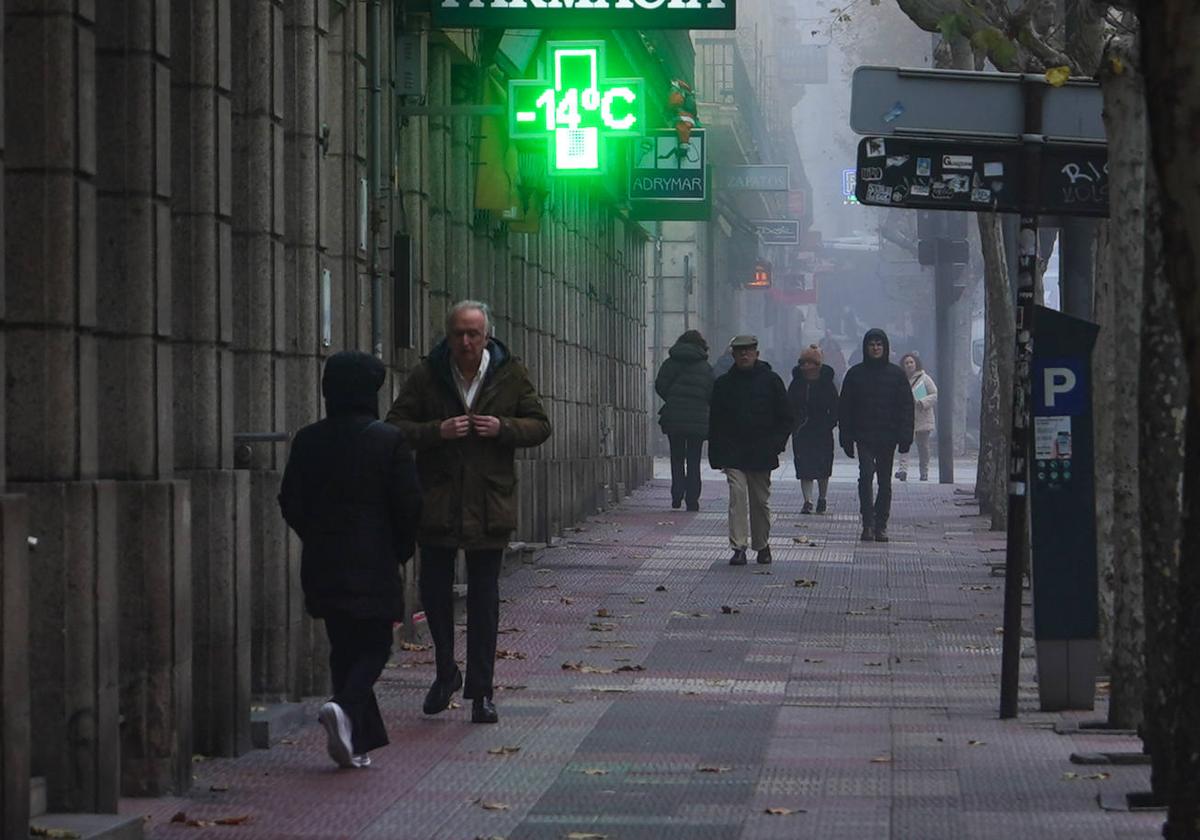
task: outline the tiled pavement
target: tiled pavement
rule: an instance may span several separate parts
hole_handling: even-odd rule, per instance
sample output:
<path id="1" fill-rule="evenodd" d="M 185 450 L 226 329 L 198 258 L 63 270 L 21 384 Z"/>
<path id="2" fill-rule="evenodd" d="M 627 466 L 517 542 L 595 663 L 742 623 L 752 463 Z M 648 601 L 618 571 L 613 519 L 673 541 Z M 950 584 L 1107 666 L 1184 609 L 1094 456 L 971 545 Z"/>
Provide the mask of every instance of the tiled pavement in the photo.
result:
<path id="1" fill-rule="evenodd" d="M 1097 794 L 1145 789 L 1145 767 L 1081 767 L 1068 763 L 1070 753 L 1138 749 L 1134 740 L 1103 734 L 1055 735 L 1055 722 L 1099 718 L 1103 712 L 1057 715 L 1038 712 L 1032 660 L 1024 659 L 1020 719 L 997 721 L 1002 583 L 988 567 L 1002 558 L 1003 539 L 987 532 L 965 496 L 932 483 L 897 485 L 889 545 L 860 544 L 850 463 L 838 463 L 828 516 L 801 516 L 799 486 L 782 471 L 776 474 L 773 566 L 728 567 L 723 481 L 706 481 L 700 514 L 669 511 L 661 479 L 504 577 L 497 727 L 471 725 L 468 707 L 425 719 L 418 709 L 432 672 L 429 652 L 400 652 L 384 675 L 379 691 L 394 744 L 376 753 L 370 770 L 336 771 L 324 754 L 322 733 L 315 722 L 272 748 L 236 759 L 196 761 L 194 790 L 185 798 L 123 801 L 122 812 L 145 815 L 149 838 L 368 838 L 544 840 L 595 836 L 611 840 L 731 838 L 1087 839 L 1157 837 L 1160 816 L 1101 811 Z M 241 825 L 197 828 L 168 822 L 180 810 L 192 819 L 248 817 Z"/>

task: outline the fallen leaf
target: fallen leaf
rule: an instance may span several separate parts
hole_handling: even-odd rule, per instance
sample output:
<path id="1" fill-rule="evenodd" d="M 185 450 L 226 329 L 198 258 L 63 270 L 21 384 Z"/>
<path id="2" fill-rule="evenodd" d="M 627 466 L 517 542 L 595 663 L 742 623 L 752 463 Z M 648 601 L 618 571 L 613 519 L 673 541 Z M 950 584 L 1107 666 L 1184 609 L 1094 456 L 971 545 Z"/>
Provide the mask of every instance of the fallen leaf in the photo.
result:
<path id="1" fill-rule="evenodd" d="M 1062 774 L 1062 780 L 1075 780 L 1080 778 L 1078 773 L 1073 772 L 1067 772 Z"/>
<path id="2" fill-rule="evenodd" d="M 735 614 L 740 613 L 740 610 L 726 605 L 722 605 L 721 610 L 722 614 Z"/>
<path id="3" fill-rule="evenodd" d="M 977 747 L 986 745 L 986 742 L 981 740 L 971 739 L 973 740 L 968 740 L 968 746 Z"/>
<path id="4" fill-rule="evenodd" d="M 215 792 L 226 792 L 229 790 L 229 786 L 225 784 L 214 784 L 210 786 L 210 791 Z"/>
<path id="5" fill-rule="evenodd" d="M 819 583 L 815 580 L 811 580 L 802 578 L 794 580 L 794 586 L 800 588 L 815 588 Z"/>
<path id="6" fill-rule="evenodd" d="M 621 687 L 600 687 L 592 689 L 593 690 L 602 693 L 630 693 L 632 689 Z"/>
<path id="7" fill-rule="evenodd" d="M 884 662 L 878 661 L 870 661 L 863 663 L 867 667 L 882 667 L 884 664 Z"/>
<path id="8" fill-rule="evenodd" d="M 506 756 L 514 754 L 521 750 L 521 746 L 500 746 L 498 747 L 494 747 L 486 751 L 490 754 L 495 755 Z"/>
<path id="9" fill-rule="evenodd" d="M 794 544 L 813 547 L 817 547 L 818 544 L 814 541 L 806 537 L 800 536 L 791 538 Z"/>
<path id="10" fill-rule="evenodd" d="M 624 665 L 616 669 L 617 672 L 640 672 L 645 671 L 645 667 L 639 664 L 633 665 Z"/>
<path id="11" fill-rule="evenodd" d="M 448 708 L 452 710 L 460 709 L 462 708 L 461 704 L 456 701 L 451 701 Z"/>
<path id="12" fill-rule="evenodd" d="M 729 766 L 717 765 L 702 765 L 697 768 L 697 772 L 704 773 L 717 774 L 731 771 L 733 768 Z"/>
<path id="13" fill-rule="evenodd" d="M 670 526 L 675 524 L 675 522 L 667 520 L 668 521 L 661 521 L 657 522 L 657 525 L 662 526 Z"/>
<path id="14" fill-rule="evenodd" d="M 431 645 L 420 644 L 406 641 L 402 641 L 399 646 L 402 651 L 415 652 L 421 652 L 431 650 Z"/>
<path id="15" fill-rule="evenodd" d="M 569 698 L 559 698 L 559 703 L 564 704 L 573 704 L 575 701 Z"/>
<path id="16" fill-rule="evenodd" d="M 770 570 L 762 569 L 760 570 L 756 570 L 751 574 L 758 575 L 770 575 L 774 574 Z"/>
<path id="17" fill-rule="evenodd" d="M 1069 80 L 1071 71 L 1069 66 L 1060 66 L 1047 69 L 1045 73 L 1046 80 L 1052 87 L 1061 87 Z"/>
<path id="18" fill-rule="evenodd" d="M 498 629 L 498 634 L 504 635 L 505 634 L 512 634 L 524 632 L 520 628 L 514 627 Z"/>
<path id="19" fill-rule="evenodd" d="M 473 840 L 507 840 L 503 837 L 498 835 L 477 835 Z"/>
<path id="20" fill-rule="evenodd" d="M 658 585 L 655 589 L 656 592 L 666 592 L 668 588 L 664 585 Z"/>
<path id="21" fill-rule="evenodd" d="M 573 671 L 577 672 L 582 671 L 583 665 L 582 661 L 578 662 L 564 662 L 561 666 L 562 670 L 569 671 Z"/>
<path id="22" fill-rule="evenodd" d="M 241 815 L 233 817 L 226 817 L 215 820 L 215 824 L 221 826 L 234 826 L 243 825 L 249 823 L 251 819 L 251 815 Z"/>
<path id="23" fill-rule="evenodd" d="M 526 654 L 516 651 L 501 649 L 497 649 L 496 654 L 496 659 L 501 660 L 522 660 L 526 659 Z"/>
<path id="24" fill-rule="evenodd" d="M 586 768 L 580 771 L 582 774 L 590 776 L 602 776 L 607 775 L 610 771 L 599 768 Z"/>
<path id="25" fill-rule="evenodd" d="M 647 603 L 646 599 L 641 597 L 636 597 L 631 599 L 632 604 L 643 604 Z"/>
<path id="26" fill-rule="evenodd" d="M 804 658 L 803 662 L 811 664 L 821 664 L 825 662 L 825 660 L 820 658 Z"/>
<path id="27" fill-rule="evenodd" d="M 282 745 L 294 745 L 297 743 L 295 739 L 287 738 L 281 738 L 278 743 Z"/>
<path id="28" fill-rule="evenodd" d="M 558 588 L 557 584 L 551 584 L 539 584 L 534 587 L 538 589 L 543 590 L 557 589 Z"/>
<path id="29" fill-rule="evenodd" d="M 593 622 L 589 624 L 588 630 L 594 632 L 610 632 L 616 629 L 616 624 L 597 622 Z"/>
<path id="30" fill-rule="evenodd" d="M 608 609 L 604 608 L 600 608 L 596 610 L 595 616 L 599 618 L 607 618 L 612 616 Z"/>
<path id="31" fill-rule="evenodd" d="M 590 832 L 572 832 L 567 834 L 565 840 L 608 840 L 608 835 L 601 834 Z"/>
<path id="32" fill-rule="evenodd" d="M 535 569 L 535 573 L 541 574 L 548 573 L 552 572 L 553 570 L 549 568 L 542 567 L 542 568 Z"/>
<path id="33" fill-rule="evenodd" d="M 576 599 L 564 596 L 560 598 L 560 603 L 567 605 L 571 605 L 575 603 L 575 600 Z"/>
<path id="34" fill-rule="evenodd" d="M 1112 774 L 1105 772 L 1097 772 L 1084 776 L 1084 778 L 1090 780 L 1097 780 L 1097 781 L 1110 779 Z"/>
<path id="35" fill-rule="evenodd" d="M 492 801 L 484 800 L 476 800 L 483 809 L 491 811 L 505 811 L 510 810 L 510 806 L 508 804 Z"/>
<path id="36" fill-rule="evenodd" d="M 890 755 L 880 755 L 874 757 L 870 759 L 870 763 L 881 764 L 886 764 L 891 763 L 893 759 Z"/>
<path id="37" fill-rule="evenodd" d="M 791 815 L 801 813 L 807 813 L 805 810 L 779 807 L 769 807 L 765 809 L 765 813 L 769 815 L 778 816 Z"/>
<path id="38" fill-rule="evenodd" d="M 494 687 L 498 691 L 519 691 L 524 690 L 528 687 L 525 685 L 498 685 Z"/>

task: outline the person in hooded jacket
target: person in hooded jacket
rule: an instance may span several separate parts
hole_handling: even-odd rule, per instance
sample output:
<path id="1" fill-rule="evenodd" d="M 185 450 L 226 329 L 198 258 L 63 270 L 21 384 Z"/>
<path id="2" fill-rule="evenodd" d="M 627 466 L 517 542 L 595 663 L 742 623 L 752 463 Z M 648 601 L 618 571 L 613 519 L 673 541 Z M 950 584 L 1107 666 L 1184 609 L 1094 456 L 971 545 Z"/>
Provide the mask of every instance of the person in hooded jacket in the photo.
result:
<path id="1" fill-rule="evenodd" d="M 838 392 L 834 380 L 835 372 L 832 366 L 823 363 L 823 353 L 817 345 L 811 345 L 800 354 L 797 366 L 793 370 L 788 395 L 795 421 L 795 430 L 792 435 L 793 456 L 797 479 L 801 482 L 804 501 L 801 514 L 811 514 L 814 510 L 812 497 L 814 481 L 819 493 L 815 509 L 818 514 L 826 513 L 829 478 L 832 474 L 834 451 L 833 430 L 837 423 L 838 407 Z"/>
<path id="2" fill-rule="evenodd" d="M 888 542 L 887 527 L 890 515 L 892 469 L 897 447 L 901 453 L 909 452 L 914 436 L 914 405 L 908 378 L 900 367 L 890 362 L 890 346 L 886 333 L 880 329 L 869 329 L 863 339 L 863 361 L 849 369 L 843 383 L 838 412 L 840 443 L 847 456 L 853 458 L 856 450 L 859 466 L 859 494 L 863 541 Z M 878 482 L 878 493 L 873 493 L 873 480 Z"/>
<path id="3" fill-rule="evenodd" d="M 549 438 L 552 428 L 526 369 L 491 332 L 490 312 L 484 303 L 468 300 L 453 305 L 446 318 L 446 336 L 408 377 L 387 418 L 403 431 L 416 453 L 417 470 L 426 496 L 418 537 L 421 556 L 419 590 L 435 649 L 436 677 L 422 704 L 425 714 L 437 714 L 449 707 L 452 696 L 465 682 L 456 662 L 453 608 L 454 567 L 458 550 L 464 550 L 467 574 L 467 669 L 463 696 L 472 700 L 471 722 L 496 723 L 498 716 L 492 698 L 499 615 L 498 581 L 504 551 L 517 524 L 516 449 L 537 446 Z"/>
<path id="4" fill-rule="evenodd" d="M 778 454 L 784 450 L 793 426 L 793 416 L 783 381 L 768 364 L 759 360 L 757 337 L 743 334 L 730 341 L 735 365 L 715 382 L 710 410 L 709 437 L 709 460 L 711 467 L 725 471 L 729 488 L 729 539 L 733 550 L 730 565 L 746 565 L 748 547 L 756 550 L 756 563 L 765 564 L 773 561 L 769 544 L 771 521 L 769 502 L 771 472 L 779 466 Z"/>
<path id="5" fill-rule="evenodd" d="M 315 618 L 323 618 L 329 641 L 333 698 L 320 709 L 319 720 L 326 729 L 328 753 L 340 767 L 363 767 L 371 762 L 366 753 L 389 743 L 373 687 L 390 657 L 394 622 L 404 618 L 403 591 L 399 568 L 412 554 L 422 498 L 410 448 L 399 430 L 378 420 L 377 392 L 386 379 L 384 363 L 371 355 L 354 350 L 334 354 L 326 361 L 322 382 L 327 418 L 302 428 L 293 439 L 278 498 L 285 521 L 302 539 L 301 582 L 307 611 Z"/>
<path id="6" fill-rule="evenodd" d="M 698 511 L 702 485 L 700 475 L 703 442 L 708 436 L 709 411 L 714 379 L 712 368 L 708 362 L 708 346 L 699 330 L 685 331 L 670 349 L 668 358 L 661 367 L 655 379 L 655 391 L 665 401 L 659 413 L 660 426 L 669 439 L 671 462 L 671 507 L 677 510 L 685 500 L 688 511 Z"/>

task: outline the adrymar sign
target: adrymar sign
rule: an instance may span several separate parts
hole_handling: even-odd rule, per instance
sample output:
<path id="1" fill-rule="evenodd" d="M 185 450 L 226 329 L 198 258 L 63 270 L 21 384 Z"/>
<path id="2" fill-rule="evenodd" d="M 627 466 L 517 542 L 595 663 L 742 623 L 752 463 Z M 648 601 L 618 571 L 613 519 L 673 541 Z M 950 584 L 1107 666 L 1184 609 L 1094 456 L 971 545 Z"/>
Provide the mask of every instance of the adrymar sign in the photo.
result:
<path id="1" fill-rule="evenodd" d="M 433 0 L 433 23 L 439 26 L 553 29 L 586 27 L 656 29 L 736 29 L 736 0 Z"/>

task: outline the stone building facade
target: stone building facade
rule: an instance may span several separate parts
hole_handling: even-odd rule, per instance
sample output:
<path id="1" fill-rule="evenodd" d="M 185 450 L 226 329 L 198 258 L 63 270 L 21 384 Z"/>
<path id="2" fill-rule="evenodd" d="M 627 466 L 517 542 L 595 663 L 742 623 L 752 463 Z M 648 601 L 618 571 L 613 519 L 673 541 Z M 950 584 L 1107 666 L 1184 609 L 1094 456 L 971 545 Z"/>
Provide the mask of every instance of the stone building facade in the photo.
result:
<path id="1" fill-rule="evenodd" d="M 0 428 L 0 742 L 4 836 L 24 836 L 30 775 L 44 777 L 51 810 L 113 812 L 120 795 L 156 795 L 187 788 L 193 753 L 233 755 L 250 749 L 250 704 L 322 693 L 326 685 L 322 630 L 303 615 L 298 579 L 299 543 L 283 524 L 275 501 L 290 433 L 321 416 L 320 375 L 324 357 L 345 347 L 377 351 L 392 371 L 382 403 L 439 336 L 446 307 L 467 296 L 494 306 L 496 331 L 529 366 L 556 428 L 551 442 L 521 459 L 521 539 L 540 543 L 648 478 L 645 331 L 646 229 L 624 217 L 610 197 L 583 184 L 551 183 L 539 231 L 515 234 L 491 213 L 474 209 L 480 120 L 454 109 L 475 100 L 483 58 L 478 37 L 439 30 L 397 0 L 3 0 L 4 104 L 0 362 L 6 381 Z M 416 34 L 428 82 L 420 115 L 396 111 L 396 44 Z"/>

